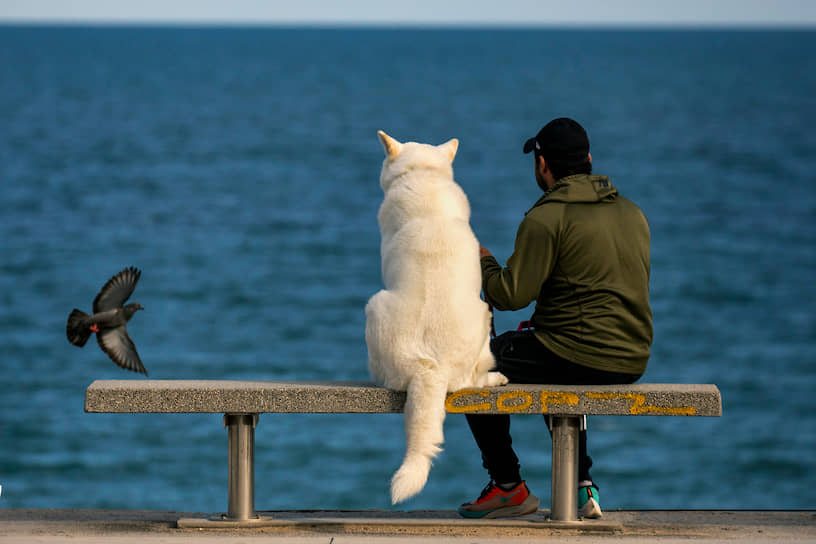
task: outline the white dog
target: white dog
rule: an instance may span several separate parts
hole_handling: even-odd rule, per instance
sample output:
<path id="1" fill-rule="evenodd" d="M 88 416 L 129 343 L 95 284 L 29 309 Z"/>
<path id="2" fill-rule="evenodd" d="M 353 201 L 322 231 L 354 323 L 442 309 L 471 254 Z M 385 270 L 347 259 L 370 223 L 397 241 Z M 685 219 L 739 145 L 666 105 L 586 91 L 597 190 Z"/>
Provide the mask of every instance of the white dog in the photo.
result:
<path id="1" fill-rule="evenodd" d="M 453 179 L 452 162 L 458 147 L 456 138 L 439 146 L 410 142 L 402 144 L 381 131 L 377 133 L 386 151 L 380 181 L 385 196 L 378 217 L 381 234 L 382 277 L 386 287 L 371 298 L 366 307 L 366 339 L 369 357 L 369 371 L 375 380 L 386 387 L 408 392 L 404 410 L 406 451 L 402 465 L 391 480 L 391 497 L 394 505 L 419 493 L 427 481 L 432 459 L 442 448 L 446 393 L 466 387 L 480 387 L 506 384 L 508 379 L 498 372 L 489 372 L 496 364 L 489 348 L 490 315 L 487 304 L 480 299 L 481 279 L 478 242 L 469 225 L 470 209 L 466 195 Z"/>

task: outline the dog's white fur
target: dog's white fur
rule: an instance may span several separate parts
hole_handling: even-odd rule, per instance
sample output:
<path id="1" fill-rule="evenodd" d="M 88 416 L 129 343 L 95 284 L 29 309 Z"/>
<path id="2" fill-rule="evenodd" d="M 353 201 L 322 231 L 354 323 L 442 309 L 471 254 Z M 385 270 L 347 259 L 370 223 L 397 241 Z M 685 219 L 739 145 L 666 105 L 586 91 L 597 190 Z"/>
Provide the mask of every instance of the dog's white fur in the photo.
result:
<path id="1" fill-rule="evenodd" d="M 441 451 L 446 393 L 466 387 L 480 387 L 505 384 L 508 380 L 498 372 L 489 372 L 496 365 L 489 348 L 490 315 L 487 304 L 480 299 L 481 279 L 478 242 L 469 225 L 470 209 L 466 195 L 453 178 L 452 162 L 458 148 L 458 140 L 453 139 L 439 146 L 411 142 L 401 143 L 380 131 L 378 135 L 386 153 L 380 180 L 385 195 L 378 216 L 381 235 L 382 276 L 386 288 L 371 297 L 366 307 L 366 339 L 369 357 L 369 371 L 375 380 L 386 387 L 408 392 L 404 412 L 406 452 L 402 465 L 391 480 L 391 497 L 394 505 L 419 493 L 426 483 L 433 457 Z"/>

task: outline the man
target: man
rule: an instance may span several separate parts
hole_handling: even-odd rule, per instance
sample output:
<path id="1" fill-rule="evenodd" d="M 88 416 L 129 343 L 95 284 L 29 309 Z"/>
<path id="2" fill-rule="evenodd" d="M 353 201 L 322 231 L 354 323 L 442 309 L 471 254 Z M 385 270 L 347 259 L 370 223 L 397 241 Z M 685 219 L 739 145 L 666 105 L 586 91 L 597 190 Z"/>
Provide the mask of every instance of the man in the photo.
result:
<path id="1" fill-rule="evenodd" d="M 490 341 L 497 362 L 497 370 L 505 374 L 512 383 L 586 384 L 619 384 L 635 382 L 646 369 L 653 332 L 648 296 L 650 235 L 646 217 L 634 203 L 621 196 L 606 176 L 592 175 L 588 135 L 576 121 L 564 117 L 550 122 L 524 144 L 524 153 L 533 151 L 535 177 L 544 194 L 524 216 L 517 233 L 514 251 L 503 269 L 487 249 L 480 247 L 484 299 L 497 310 L 519 310 L 536 300 L 530 329 L 505 333 Z M 491 480 L 477 499 L 458 508 L 464 517 L 503 517 L 525 515 L 537 510 L 539 502 L 520 477 L 520 464 L 511 446 L 510 415 L 468 415 L 467 419 Z M 598 490 L 589 473 L 592 462 L 587 453 L 585 429 L 579 435 L 578 507 L 580 516 L 594 518 L 601 517 Z"/>

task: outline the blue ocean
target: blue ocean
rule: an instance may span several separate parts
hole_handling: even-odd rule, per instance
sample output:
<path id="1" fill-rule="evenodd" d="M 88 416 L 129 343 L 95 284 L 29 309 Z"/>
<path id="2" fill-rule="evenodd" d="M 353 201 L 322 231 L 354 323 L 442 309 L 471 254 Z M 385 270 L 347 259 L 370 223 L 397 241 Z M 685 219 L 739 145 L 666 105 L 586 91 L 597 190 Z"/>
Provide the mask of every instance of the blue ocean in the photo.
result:
<path id="1" fill-rule="evenodd" d="M 595 173 L 604 174 L 649 217 L 652 236 L 651 301 L 656 331 L 645 382 L 715 383 L 723 393 L 723 418 L 608 417 L 589 420 L 593 472 L 604 509 L 811 509 L 816 502 L 816 191 L 816 31 L 695 29 L 691 30 L 528 29 L 62 27 L 4 26 L 0 30 L 0 508 L 146 509 L 221 512 L 227 505 L 227 435 L 220 415 L 123 415 L 83 413 L 84 389 L 95 379 L 368 380 L 364 305 L 381 286 L 377 213 L 382 197 L 378 176 L 384 153 L 375 133 L 381 128 L 398 139 L 437 143 L 459 138 L 454 175 L 471 200 L 473 231 L 502 263 L 510 256 L 520 218 L 540 195 L 523 142 L 553 117 L 573 116 L 589 131 Z M 256 431 L 256 509 L 390 509 L 388 483 L 404 452 L 401 415 L 268 415 L 262 415 Z M 114 274 L 131 264 L 144 271 L 132 299 L 145 306 L 128 325 L 150 378 L 120 369 L 91 341 L 81 350 L 67 343 L 64 324 L 73 307 L 88 311 L 99 288 Z M 445 444 L 423 493 L 398 509 L 449 509 L 475 497 L 488 479 L 463 416 L 448 415 Z M 551 444 L 542 417 L 514 416 L 513 435 L 526 481 L 548 508 Z M 533 308 L 495 316 L 500 332 L 527 318 Z"/>

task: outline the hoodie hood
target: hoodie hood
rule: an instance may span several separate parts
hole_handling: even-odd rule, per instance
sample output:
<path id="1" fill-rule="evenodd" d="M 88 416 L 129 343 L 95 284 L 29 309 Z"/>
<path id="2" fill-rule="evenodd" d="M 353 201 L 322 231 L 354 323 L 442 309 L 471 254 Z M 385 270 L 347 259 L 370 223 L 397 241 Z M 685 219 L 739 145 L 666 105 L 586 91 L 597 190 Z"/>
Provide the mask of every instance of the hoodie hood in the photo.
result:
<path id="1" fill-rule="evenodd" d="M 611 183 L 608 177 L 599 175 L 579 174 L 559 179 L 550 191 L 539 199 L 533 207 L 541 205 L 547 202 L 580 203 L 592 203 L 604 201 L 611 201 L 617 198 L 618 191 Z"/>

